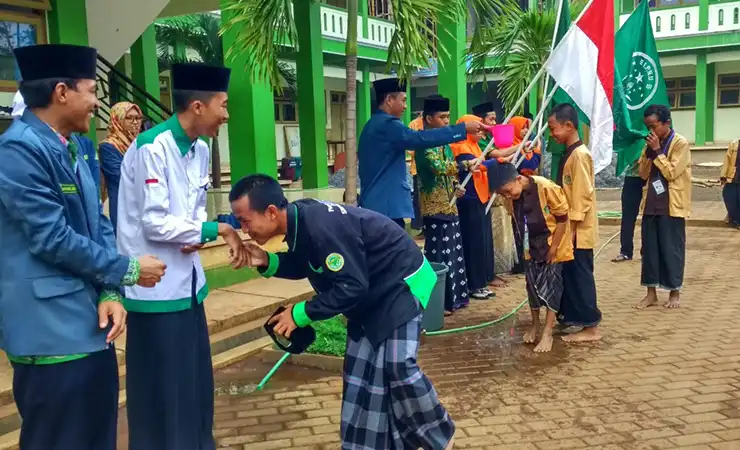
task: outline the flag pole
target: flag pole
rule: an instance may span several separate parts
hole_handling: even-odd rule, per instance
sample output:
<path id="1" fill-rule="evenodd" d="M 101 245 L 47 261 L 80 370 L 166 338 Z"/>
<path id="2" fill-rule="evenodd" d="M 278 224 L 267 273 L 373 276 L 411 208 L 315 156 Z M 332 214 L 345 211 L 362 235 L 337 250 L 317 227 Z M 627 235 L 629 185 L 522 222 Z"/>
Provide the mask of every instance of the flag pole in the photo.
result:
<path id="1" fill-rule="evenodd" d="M 551 48 L 550 55 L 555 47 L 556 43 L 556 39 L 558 32 L 561 19 L 562 10 L 563 6 L 563 2 L 569 0 L 559 0 L 558 5 L 555 26 L 551 43 Z M 543 109 L 546 107 L 545 102 L 545 98 L 547 94 L 548 90 L 549 78 L 549 73 L 545 73 L 544 77 L 544 81 L 543 100 L 541 104 L 541 108 Z M 544 116 L 537 125 L 538 129 L 542 128 L 544 119 Z"/>
<path id="2" fill-rule="evenodd" d="M 521 107 L 526 97 L 546 70 L 547 65 L 552 57 L 553 52 L 551 51 L 541 68 L 535 75 L 533 79 L 527 87 L 514 106 L 504 120 L 503 124 L 507 123 L 512 118 L 519 107 Z M 566 34 L 567 35 L 590 7 L 594 0 L 589 0 L 574 22 L 572 22 Z M 486 148 L 478 158 L 475 159 L 476 163 L 483 162 L 495 143 L 493 138 L 491 139 Z M 468 173 L 466 177 L 460 186 L 464 189 L 472 177 L 472 173 Z M 453 206 L 456 202 L 458 198 L 454 197 L 450 202 L 450 206 Z M 562 2 L 559 6 L 562 7 Z"/>
<path id="3" fill-rule="evenodd" d="M 524 160 L 524 156 L 517 161 L 522 149 L 523 145 L 528 145 L 527 141 L 529 137 L 534 129 L 534 127 L 530 127 L 524 138 L 522 140 L 513 156 L 513 161 L 516 161 L 515 167 L 518 168 Z M 552 99 L 560 84 L 556 82 L 551 93 L 545 98 L 544 105 L 547 106 Z M 495 192 L 490 198 L 484 214 L 488 214 L 496 197 Z M 532 123 L 540 121 L 545 111 L 545 107 L 542 107 Z M 539 140 L 544 132 L 545 127 L 541 127 L 532 142 Z"/>
<path id="4" fill-rule="evenodd" d="M 543 74 L 546 68 L 546 64 L 544 64 L 527 87 L 524 92 L 501 124 L 507 124 L 518 109 L 523 103 L 526 97 L 533 88 L 538 80 Z M 485 149 L 475 161 L 478 163 L 484 161 L 488 153 L 493 150 L 494 143 L 495 143 L 492 137 Z M 468 172 L 466 177 L 459 187 L 464 188 L 472 177 L 472 172 Z M 453 196 L 449 205 L 454 206 L 458 198 Z M 549 56 L 547 62 L 549 61 Z"/>

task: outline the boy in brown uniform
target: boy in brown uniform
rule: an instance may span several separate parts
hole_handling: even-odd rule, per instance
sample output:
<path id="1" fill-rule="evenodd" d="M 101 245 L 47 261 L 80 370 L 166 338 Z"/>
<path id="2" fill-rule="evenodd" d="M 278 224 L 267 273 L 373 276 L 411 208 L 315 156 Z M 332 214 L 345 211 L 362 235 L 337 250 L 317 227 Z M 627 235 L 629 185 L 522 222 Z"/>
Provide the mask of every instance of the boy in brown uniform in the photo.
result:
<path id="1" fill-rule="evenodd" d="M 579 332 L 563 337 L 566 342 L 598 341 L 602 337 L 598 327 L 602 317 L 597 305 L 597 295 L 593 272 L 594 260 L 593 249 L 598 239 L 595 191 L 595 178 L 591 153 L 582 142 L 578 133 L 578 116 L 576 111 L 570 104 L 561 104 L 554 107 L 548 119 L 548 125 L 551 135 L 557 142 L 566 145 L 566 150 L 560 162 L 557 182 L 563 189 L 569 205 L 569 217 L 574 249 L 574 259 L 563 266 L 563 296 L 559 320 L 563 324 L 569 326 L 584 327 Z"/>
<path id="2" fill-rule="evenodd" d="M 685 229 L 685 219 L 689 214 L 691 199 L 691 159 L 688 141 L 672 129 L 670 110 L 664 105 L 651 105 L 644 111 L 644 122 L 650 133 L 646 139 L 647 144 L 639 160 L 639 174 L 647 182 L 643 192 L 642 208 L 642 267 L 641 282 L 647 289 L 647 296 L 635 307 L 640 309 L 655 305 L 658 301 L 656 288 L 660 287 L 670 291 L 669 300 L 663 306 L 670 308 L 680 307 L 680 290 L 682 286 L 684 273 L 686 236 Z"/>
<path id="3" fill-rule="evenodd" d="M 514 165 L 507 163 L 499 163 L 494 160 L 484 163 L 489 172 L 489 189 L 507 199 L 507 208 L 512 215 L 515 225 L 515 233 L 525 230 L 521 239 L 524 249 L 526 285 L 532 317 L 532 326 L 524 335 L 524 343 L 535 343 L 540 327 L 540 308 L 544 307 L 547 311 L 545 326 L 535 352 L 550 352 L 553 342 L 553 327 L 560 308 L 563 291 L 563 265 L 573 260 L 573 244 L 570 238 L 569 207 L 564 191 L 553 182 L 543 177 L 520 175 Z"/>
<path id="4" fill-rule="evenodd" d="M 740 145 L 740 140 L 736 140 L 731 142 L 725 155 L 721 171 L 721 182 L 723 186 L 723 199 L 728 212 L 728 221 L 730 226 L 736 227 L 740 227 L 740 170 L 737 169 L 740 164 L 740 158 L 738 158 L 738 148 Z"/>

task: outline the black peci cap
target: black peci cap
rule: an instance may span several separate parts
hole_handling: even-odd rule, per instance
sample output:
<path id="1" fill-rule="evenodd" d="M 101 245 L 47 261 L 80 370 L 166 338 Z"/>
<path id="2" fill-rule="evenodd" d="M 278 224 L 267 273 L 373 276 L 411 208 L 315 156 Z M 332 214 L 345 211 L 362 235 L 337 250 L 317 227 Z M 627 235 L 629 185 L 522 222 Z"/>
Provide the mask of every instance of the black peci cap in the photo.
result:
<path id="1" fill-rule="evenodd" d="M 375 95 L 379 105 L 387 94 L 391 94 L 403 92 L 407 92 L 407 86 L 405 82 L 400 80 L 397 78 L 388 78 L 373 82 L 373 86 L 375 91 Z"/>
<path id="2" fill-rule="evenodd" d="M 475 106 L 472 108 L 473 114 L 483 119 L 488 113 L 494 112 L 494 106 L 492 102 L 487 102 Z"/>
<path id="3" fill-rule="evenodd" d="M 190 63 L 186 64 L 173 64 L 171 72 L 172 78 L 172 90 L 202 91 L 209 92 L 227 92 L 228 90 L 231 69 L 217 66 L 210 66 L 203 64 Z"/>
<path id="4" fill-rule="evenodd" d="M 97 50 L 90 47 L 59 44 L 48 44 L 46 45 L 36 45 L 17 48 L 13 50 L 23 80 L 27 82 L 48 79 L 72 79 L 76 80 L 83 79 L 95 80 L 97 69 Z"/>
<path id="5" fill-rule="evenodd" d="M 424 101 L 423 109 L 424 113 L 433 114 L 433 113 L 450 111 L 450 99 L 441 96 L 436 95 L 427 97 Z"/>

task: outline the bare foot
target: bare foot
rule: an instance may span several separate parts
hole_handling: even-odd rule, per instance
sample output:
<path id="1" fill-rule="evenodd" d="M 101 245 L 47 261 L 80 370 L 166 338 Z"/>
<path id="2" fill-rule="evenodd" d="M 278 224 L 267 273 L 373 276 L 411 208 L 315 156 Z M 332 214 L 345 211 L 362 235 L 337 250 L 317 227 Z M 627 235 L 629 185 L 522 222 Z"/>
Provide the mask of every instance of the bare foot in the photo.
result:
<path id="1" fill-rule="evenodd" d="M 448 443 L 448 444 L 445 448 L 445 450 L 452 450 L 454 446 L 454 442 L 455 440 L 454 436 L 453 436 Z"/>
<path id="2" fill-rule="evenodd" d="M 454 312 L 446 310 L 444 312 L 444 316 L 447 317 L 452 316 Z"/>
<path id="3" fill-rule="evenodd" d="M 675 308 L 679 308 L 680 306 L 680 296 L 678 292 L 679 291 L 672 291 L 669 296 L 669 300 L 663 306 L 666 308 L 674 309 Z"/>
<path id="4" fill-rule="evenodd" d="M 495 288 L 499 288 L 506 287 L 508 286 L 507 282 L 498 276 L 494 278 L 494 280 L 489 283 L 489 286 L 491 286 Z"/>
<path id="5" fill-rule="evenodd" d="M 601 340 L 602 336 L 598 328 L 599 327 L 588 327 L 590 328 L 585 328 L 581 331 L 567 336 L 563 336 L 562 339 L 563 341 L 572 343 L 585 342 L 592 342 Z"/>
<path id="6" fill-rule="evenodd" d="M 636 309 L 644 309 L 653 306 L 657 305 L 658 302 L 657 295 L 651 294 L 649 293 L 637 304 L 633 307 Z"/>
<path id="7" fill-rule="evenodd" d="M 539 343 L 534 349 L 534 353 L 539 353 L 550 352 L 552 348 L 553 342 L 553 337 L 551 333 L 543 333 Z"/>
<path id="8" fill-rule="evenodd" d="M 523 338 L 523 342 L 529 344 L 536 342 L 536 338 L 538 329 L 538 325 L 532 324 L 528 330 L 524 335 Z"/>

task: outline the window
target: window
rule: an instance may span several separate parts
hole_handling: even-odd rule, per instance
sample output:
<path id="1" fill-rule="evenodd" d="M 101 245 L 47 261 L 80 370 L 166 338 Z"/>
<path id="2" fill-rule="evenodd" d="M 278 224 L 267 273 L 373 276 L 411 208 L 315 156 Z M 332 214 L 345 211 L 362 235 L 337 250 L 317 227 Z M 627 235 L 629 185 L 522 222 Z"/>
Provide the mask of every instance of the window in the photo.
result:
<path id="1" fill-rule="evenodd" d="M 718 75 L 718 107 L 740 106 L 740 74 L 730 74 L 726 75 Z"/>
<path id="2" fill-rule="evenodd" d="M 655 0 L 650 2 L 650 6 L 659 8 L 664 7 L 689 6 L 698 4 L 698 0 Z"/>
<path id="3" fill-rule="evenodd" d="M 334 104 L 345 104 L 346 102 L 346 93 L 342 93 L 332 92 L 331 95 L 331 103 Z"/>
<path id="4" fill-rule="evenodd" d="M 676 24 L 676 18 L 675 14 L 672 14 L 670 18 L 670 30 L 673 31 L 675 30 Z"/>
<path id="5" fill-rule="evenodd" d="M 37 10 L 49 6 L 45 2 L 28 0 L 20 1 L 5 2 L 15 6 L 0 5 L 0 91 L 7 91 L 14 92 L 17 88 L 17 83 L 20 79 L 20 72 L 17 67 L 13 53 L 13 49 L 20 47 L 42 43 L 46 43 L 46 37 L 45 12 Z M 35 10 L 23 6 L 26 5 L 34 5 Z"/>
<path id="6" fill-rule="evenodd" d="M 722 26 L 724 23 L 724 10 L 722 9 L 720 9 L 718 13 L 718 25 Z"/>
<path id="7" fill-rule="evenodd" d="M 665 80 L 669 102 L 672 109 L 693 109 L 696 105 L 696 77 L 687 77 L 685 78 L 679 78 L 667 79 Z"/>
<path id="8" fill-rule="evenodd" d="M 737 24 L 740 23 L 740 8 L 735 7 L 733 11 L 733 24 Z"/>
<path id="9" fill-rule="evenodd" d="M 662 31 L 661 30 L 661 17 L 657 16 L 659 17 L 656 17 L 656 27 L 655 31 L 658 32 Z"/>
<path id="10" fill-rule="evenodd" d="M 690 20 L 691 18 L 689 13 L 686 13 L 685 16 L 685 29 L 689 29 L 690 27 Z"/>

